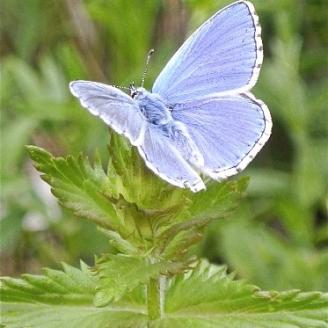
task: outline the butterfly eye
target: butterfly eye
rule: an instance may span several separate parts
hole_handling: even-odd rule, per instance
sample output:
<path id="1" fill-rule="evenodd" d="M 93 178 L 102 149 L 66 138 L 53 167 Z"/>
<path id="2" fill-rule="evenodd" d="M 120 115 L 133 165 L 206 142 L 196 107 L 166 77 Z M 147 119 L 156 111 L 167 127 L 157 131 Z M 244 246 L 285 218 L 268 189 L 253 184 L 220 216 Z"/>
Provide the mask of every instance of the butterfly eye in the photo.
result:
<path id="1" fill-rule="evenodd" d="M 129 87 L 130 91 L 130 94 L 133 99 L 138 95 L 138 92 L 134 84 L 134 82 L 132 82 Z"/>

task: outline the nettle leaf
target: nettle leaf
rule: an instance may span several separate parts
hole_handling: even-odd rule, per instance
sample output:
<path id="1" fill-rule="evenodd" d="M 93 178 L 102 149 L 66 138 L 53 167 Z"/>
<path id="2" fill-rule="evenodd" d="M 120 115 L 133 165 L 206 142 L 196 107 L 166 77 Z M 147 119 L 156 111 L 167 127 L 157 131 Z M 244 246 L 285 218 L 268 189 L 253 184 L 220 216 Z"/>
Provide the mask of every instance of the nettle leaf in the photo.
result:
<path id="1" fill-rule="evenodd" d="M 154 277 L 158 277 L 164 266 L 163 263 L 152 263 L 145 258 L 134 256 L 128 256 L 119 254 L 117 255 L 105 255 L 97 261 L 94 270 L 99 279 L 99 283 L 97 286 L 97 292 L 95 296 L 94 302 L 96 306 L 103 306 L 108 304 L 113 301 L 121 299 L 123 295 L 141 285 L 147 283 L 150 278 Z"/>
<path id="2" fill-rule="evenodd" d="M 228 180 L 220 183 L 212 182 L 208 184 L 206 192 L 197 193 L 192 195 L 192 204 L 189 210 L 193 218 L 208 218 L 213 219 L 225 217 L 229 213 L 236 208 L 248 185 L 249 181 L 249 177 L 242 177 L 235 180 Z"/>
<path id="3" fill-rule="evenodd" d="M 180 217 L 186 217 L 187 207 L 190 203 L 186 195 L 191 192 L 176 188 L 163 181 L 155 175 L 146 167 L 134 148 L 129 145 L 123 137 L 112 133 L 109 146 L 110 156 L 108 162 L 108 169 L 106 174 L 97 155 L 92 166 L 87 159 L 82 156 L 76 159 L 69 155 L 67 158 L 55 157 L 43 149 L 33 146 L 27 146 L 28 150 L 37 170 L 41 172 L 44 180 L 51 185 L 53 194 L 58 198 L 61 205 L 73 211 L 75 215 L 90 220 L 105 230 L 114 231 L 122 238 L 131 242 L 140 248 L 142 244 L 147 248 L 145 241 L 153 238 L 153 232 L 156 227 L 169 225 L 170 220 L 174 222 Z"/>
<path id="4" fill-rule="evenodd" d="M 301 293 L 297 290 L 282 292 L 268 291 L 261 291 L 257 287 L 233 279 L 233 275 L 227 273 L 225 267 L 212 265 L 202 260 L 195 270 L 179 275 L 172 279 L 167 278 L 166 296 L 163 317 L 159 320 L 147 322 L 145 288 L 142 283 L 131 291 L 126 290 L 124 296 L 117 302 L 113 300 L 106 306 L 98 307 L 93 304 L 93 299 L 97 292 L 96 287 L 99 277 L 94 275 L 86 265 L 82 263 L 80 271 L 64 264 L 64 272 L 46 269 L 43 276 L 24 275 L 22 279 L 2 278 L 1 283 L 1 300 L 2 316 L 0 322 L 5 328 L 19 328 L 23 327 L 36 328 L 75 327 L 80 328 L 99 327 L 194 327 L 263 328 L 274 327 L 281 328 L 300 327 L 309 328 L 328 327 L 328 294 L 317 292 Z M 120 288 L 115 281 L 106 281 L 113 289 Z M 131 264 L 123 260 L 122 268 L 131 269 Z M 137 259 L 135 271 L 142 270 Z M 122 270 L 116 271 L 112 268 L 118 276 Z M 121 260 L 115 259 L 112 263 L 117 263 Z"/>
<path id="5" fill-rule="evenodd" d="M 165 308 L 165 318 L 157 321 L 154 327 L 225 327 L 229 328 L 238 327 L 246 328 L 301 327 L 307 328 L 316 327 L 327 327 L 328 321 L 328 294 L 317 292 L 302 293 L 297 290 L 283 292 L 269 291 L 262 291 L 257 288 L 242 281 L 233 281 L 233 275 L 226 274 L 226 268 L 211 265 L 204 261 L 195 270 L 175 278 L 169 283 Z"/>
<path id="6" fill-rule="evenodd" d="M 197 193 L 193 193 L 189 190 L 174 187 L 159 178 L 148 169 L 135 148 L 131 146 L 125 138 L 115 133 L 110 133 L 108 168 L 106 173 L 97 154 L 92 166 L 86 157 L 81 156 L 77 159 L 70 156 L 66 158 L 60 157 L 56 158 L 44 150 L 30 145 L 28 149 L 37 169 L 42 173 L 42 178 L 51 185 L 53 194 L 58 198 L 61 205 L 73 211 L 76 215 L 93 221 L 110 240 L 113 246 L 123 253 L 129 255 L 151 255 L 156 258 L 156 263 L 165 260 L 186 261 L 186 266 L 182 265 L 181 268 L 188 268 L 190 259 L 184 257 L 189 247 L 201 239 L 202 231 L 210 220 L 223 217 L 236 207 L 247 185 L 247 178 L 226 181 L 221 183 L 209 183 L 207 190 Z"/>
<path id="7" fill-rule="evenodd" d="M 65 159 L 61 157 L 55 158 L 48 152 L 38 147 L 32 146 L 27 146 L 30 156 L 35 163 L 37 170 L 43 173 L 42 179 L 49 183 L 52 188 L 52 193 L 58 198 L 61 205 L 73 211 L 75 215 L 91 220 L 103 227 L 112 228 L 120 226 L 121 222 L 112 204 L 108 200 L 105 195 L 111 196 L 111 190 L 107 187 L 111 185 L 107 182 L 108 178 L 97 160 L 93 169 L 87 159 L 80 156 L 77 160 L 70 156 Z"/>
<path id="8" fill-rule="evenodd" d="M 70 266 L 63 264 L 64 271 L 61 271 L 44 268 L 44 275 L 36 275 L 24 274 L 21 279 L 6 277 L 1 278 L 1 302 L 33 303 L 60 304 L 72 304 L 76 305 L 83 304 L 88 304 L 92 300 L 96 283 L 96 278 L 89 274 L 87 265 L 81 261 L 81 268 L 80 270 Z"/>
<path id="9" fill-rule="evenodd" d="M 98 279 L 94 301 L 95 306 L 101 307 L 126 298 L 129 292 L 137 290 L 135 288 L 141 288 L 141 292 L 145 295 L 145 288 L 151 279 L 156 279 L 161 276 L 169 276 L 186 270 L 190 265 L 195 263 L 195 259 L 190 260 L 189 262 L 183 263 L 163 260 L 156 262 L 152 262 L 152 259 L 148 257 L 138 256 L 130 256 L 119 254 L 107 254 L 96 260 L 96 265 L 92 270 Z"/>
<path id="10" fill-rule="evenodd" d="M 128 327 L 146 327 L 146 319 L 145 308 L 138 300 L 138 295 L 130 294 L 128 307 L 126 304 L 116 304 L 102 308 L 93 306 L 93 299 L 96 292 L 96 286 L 97 278 L 91 273 L 89 268 L 83 263 L 81 263 L 81 270 L 79 270 L 67 265 L 63 265 L 65 271 L 60 271 L 45 269 L 43 276 L 23 275 L 22 279 L 17 279 L 5 277 L 1 279 L 1 305 L 2 315 L 0 319 L 0 325 L 9 328 L 20 328 L 24 327 L 33 328 L 58 328 L 65 327 L 79 328 Z"/>
<path id="11" fill-rule="evenodd" d="M 243 177 L 238 180 L 231 180 L 220 183 L 210 183 L 205 192 L 193 194 L 190 197 L 191 202 L 188 208 L 188 214 L 187 218 L 173 223 L 168 227 L 161 231 L 157 239 L 156 250 L 164 259 L 176 259 L 183 256 L 187 251 L 189 247 L 202 239 L 203 231 L 211 220 L 226 217 L 230 212 L 236 208 L 248 184 L 248 177 Z"/>

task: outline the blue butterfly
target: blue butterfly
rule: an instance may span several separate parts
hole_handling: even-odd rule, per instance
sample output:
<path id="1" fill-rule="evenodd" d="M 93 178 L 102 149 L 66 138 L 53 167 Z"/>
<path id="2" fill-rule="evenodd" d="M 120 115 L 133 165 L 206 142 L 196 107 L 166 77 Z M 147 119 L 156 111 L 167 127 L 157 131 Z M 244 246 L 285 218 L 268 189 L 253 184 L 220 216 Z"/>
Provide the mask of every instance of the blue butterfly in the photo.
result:
<path id="1" fill-rule="evenodd" d="M 202 173 L 216 180 L 222 180 L 243 170 L 260 150 L 268 139 L 271 133 L 272 123 L 268 107 L 261 101 L 256 99 L 249 91 L 257 81 L 263 58 L 263 50 L 258 17 L 252 4 L 247 1 L 238 1 L 217 12 L 195 31 L 172 57 L 155 81 L 151 93 L 143 88 L 130 87 L 131 96 L 112 86 L 96 82 L 84 81 L 74 81 L 70 83 L 70 89 L 73 95 L 79 98 L 82 106 L 87 108 L 94 115 L 98 116 L 115 131 L 126 136 L 134 147 L 135 145 L 147 166 L 161 178 L 178 187 L 189 188 L 194 192 L 205 189 L 205 185 L 200 175 Z"/>

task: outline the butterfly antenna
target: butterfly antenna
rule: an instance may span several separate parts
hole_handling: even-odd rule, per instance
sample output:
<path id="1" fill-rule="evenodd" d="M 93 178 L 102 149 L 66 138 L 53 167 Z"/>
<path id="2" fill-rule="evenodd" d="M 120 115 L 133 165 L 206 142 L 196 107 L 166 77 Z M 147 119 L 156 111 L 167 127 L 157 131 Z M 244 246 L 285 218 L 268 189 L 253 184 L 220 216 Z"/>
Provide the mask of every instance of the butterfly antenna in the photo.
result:
<path id="1" fill-rule="evenodd" d="M 116 85 L 110 85 L 119 89 L 126 90 L 131 90 L 129 89 L 131 88 L 122 86 Z"/>
<path id="2" fill-rule="evenodd" d="M 145 78 L 147 74 L 149 64 L 151 57 L 154 52 L 154 49 L 150 49 L 147 56 L 145 67 L 142 77 L 141 83 L 141 87 L 145 86 L 144 85 Z"/>

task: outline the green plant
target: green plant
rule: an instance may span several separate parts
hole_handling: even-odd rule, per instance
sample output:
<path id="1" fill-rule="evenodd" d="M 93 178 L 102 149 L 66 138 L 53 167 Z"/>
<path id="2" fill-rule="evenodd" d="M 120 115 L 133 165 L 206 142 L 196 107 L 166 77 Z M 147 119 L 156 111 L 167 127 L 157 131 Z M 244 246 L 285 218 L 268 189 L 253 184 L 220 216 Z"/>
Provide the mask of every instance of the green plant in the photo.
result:
<path id="1" fill-rule="evenodd" d="M 246 177 L 219 183 L 209 183 L 206 191 L 198 193 L 172 187 L 155 176 L 148 170 L 134 149 L 120 136 L 112 134 L 110 140 L 108 165 L 105 171 L 99 156 L 95 154 L 93 166 L 83 154 L 77 158 L 70 156 L 66 158 L 55 157 L 41 148 L 29 145 L 28 150 L 43 179 L 52 187 L 52 191 L 62 206 L 70 210 L 77 216 L 93 222 L 106 237 L 115 251 L 96 257 L 94 267 L 89 267 L 82 262 L 79 270 L 63 263 L 64 271 L 45 269 L 42 276 L 26 274 L 20 279 L 3 277 L 1 281 L 2 317 L 1 322 L 4 327 L 56 327 L 68 325 L 72 327 L 209 327 L 213 326 L 232 327 L 266 327 L 268 322 L 277 327 L 288 327 L 293 324 L 302 327 L 323 327 L 327 324 L 328 296 L 319 292 L 302 293 L 296 289 L 287 292 L 261 291 L 256 287 L 234 279 L 233 274 L 228 274 L 225 267 L 213 265 L 192 255 L 188 250 L 201 239 L 205 228 L 211 220 L 225 218 L 237 205 L 249 182 Z"/>
<path id="2" fill-rule="evenodd" d="M 126 320 L 126 326 L 136 327 L 138 314 L 146 321 L 145 284 L 103 307 L 94 307 L 95 286 L 106 286 L 98 278 L 107 271 L 106 263 L 114 260 L 111 256 L 97 259 L 99 273 L 92 269 L 94 254 L 115 253 L 115 234 L 98 233 L 92 220 L 76 220 L 69 209 L 59 208 L 54 199 L 41 197 L 45 191 L 36 172 L 32 169 L 24 145 L 31 143 L 49 150 L 55 155 L 72 154 L 75 161 L 80 150 L 90 156 L 98 146 L 103 164 L 105 157 L 106 130 L 98 120 L 90 118 L 69 95 L 67 82 L 77 78 L 100 80 L 126 85 L 141 75 L 145 54 L 150 47 L 156 49 L 146 82 L 151 82 L 174 51 L 189 33 L 220 7 L 228 4 L 230 0 L 143 1 L 117 0 L 113 1 L 93 0 L 84 1 L 4 0 L 0 4 L 2 16 L 0 27 L 2 37 L 0 98 L 1 106 L 1 172 L 0 269 L 3 275 L 17 276 L 23 272 L 40 273 L 42 265 L 59 269 L 60 260 L 77 267 L 79 257 L 88 264 L 81 267 L 81 272 L 66 265 L 63 271 L 54 271 L 50 280 L 47 269 L 39 279 L 25 275 L 21 279 L 5 278 L 2 287 L 2 310 L 8 326 L 22 327 L 22 321 L 28 326 L 43 327 L 51 321 L 46 319 L 62 317 L 57 326 L 106 326 L 105 321 L 112 327 Z M 327 214 L 328 169 L 327 142 L 327 86 L 327 4 L 326 0 L 310 1 L 288 0 L 253 0 L 261 21 L 265 58 L 255 94 L 267 103 L 274 117 L 274 128 L 270 143 L 245 172 L 252 177 L 244 199 L 236 211 L 232 211 L 227 220 L 214 220 L 204 232 L 204 238 L 189 251 L 218 264 L 214 266 L 202 262 L 194 273 L 194 281 L 198 281 L 197 292 L 204 291 L 202 301 L 195 305 L 187 291 L 196 296 L 196 287 L 191 289 L 191 271 L 168 278 L 167 286 L 185 286 L 174 295 L 170 287 L 165 302 L 168 317 L 188 314 L 190 326 L 196 321 L 191 315 L 206 302 L 213 312 L 223 314 L 212 317 L 229 328 L 233 319 L 252 328 L 262 315 L 264 325 L 274 326 L 272 319 L 282 318 L 276 326 L 326 326 L 325 317 L 327 312 L 318 294 L 276 293 L 255 293 L 250 286 L 245 296 L 248 311 L 234 293 L 232 301 L 221 292 L 226 283 L 222 266 L 223 262 L 241 278 L 266 290 L 287 290 L 292 289 L 328 291 Z M 91 197 L 97 185 L 93 174 L 80 177 L 84 187 L 73 187 L 71 203 L 77 205 L 78 195 L 84 206 L 103 202 Z M 92 55 L 86 56 L 79 28 L 88 39 Z M 75 4 L 77 13 L 85 12 L 77 26 L 72 9 L 67 8 L 68 3 Z M 263 303 L 251 306 L 248 296 L 263 298 Z M 208 318 L 209 308 L 198 314 L 208 319 L 207 326 L 218 326 Z M 39 218 L 40 227 L 29 226 L 30 218 Z M 95 208 L 103 220 L 103 207 Z M 133 191 L 129 189 L 125 194 L 134 200 Z M 89 196 L 81 192 L 92 185 Z M 59 189 L 65 190 L 65 181 L 61 180 Z M 221 270 L 217 275 L 205 270 Z M 86 161 L 89 173 L 95 171 Z M 101 293 L 97 293 L 97 302 L 102 301 Z M 233 287 L 237 283 L 228 275 Z M 287 306 L 285 302 L 286 298 L 293 301 Z M 223 200 L 218 208 L 227 206 Z M 108 239 L 114 245 L 108 248 Z M 177 320 L 169 325 L 177 326 Z M 200 235 L 192 234 L 197 240 Z"/>

